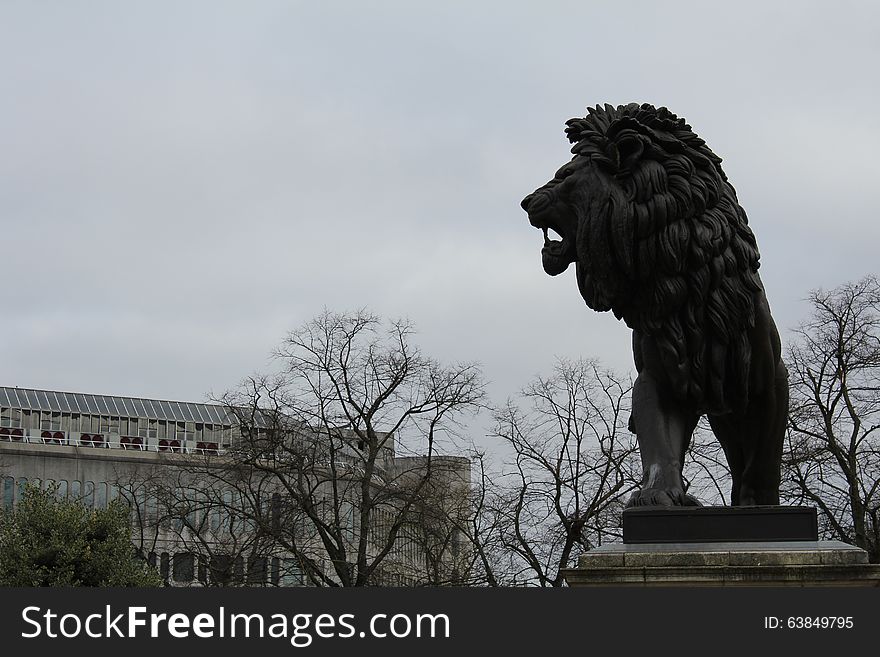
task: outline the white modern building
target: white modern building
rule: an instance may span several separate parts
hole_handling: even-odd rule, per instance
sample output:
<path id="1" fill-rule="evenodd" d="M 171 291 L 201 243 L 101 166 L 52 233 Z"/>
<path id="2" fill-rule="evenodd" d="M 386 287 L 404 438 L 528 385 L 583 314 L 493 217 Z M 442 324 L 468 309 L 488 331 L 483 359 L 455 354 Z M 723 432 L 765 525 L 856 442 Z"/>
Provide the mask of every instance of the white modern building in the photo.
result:
<path id="1" fill-rule="evenodd" d="M 170 585 L 217 583 L 216 573 L 222 570 L 228 582 L 256 585 L 298 585 L 307 583 L 296 560 L 283 551 L 262 552 L 247 543 L 242 524 L 234 532 L 238 549 L 220 548 L 219 534 L 225 522 L 214 510 L 191 505 L 189 521 L 189 529 L 183 530 L 180 522 L 163 519 L 159 501 L 150 497 L 145 483 L 153 476 L 176 473 L 187 460 L 208 457 L 220 460 L 241 436 L 236 415 L 222 405 L 6 387 L 0 387 L 0 508 L 13 508 L 28 483 L 55 488 L 59 496 L 80 500 L 87 506 L 100 508 L 121 495 L 132 505 L 136 528 L 135 545 Z M 387 584 L 418 583 L 410 574 L 419 570 L 426 556 L 413 541 L 402 541 L 389 563 L 398 565 L 398 572 L 387 573 Z M 454 475 L 444 480 L 459 496 L 469 488 L 470 461 L 459 457 L 439 457 Z M 410 468 L 419 459 L 395 457 L 391 440 L 383 462 L 389 473 Z M 197 540 L 215 546 L 209 558 L 192 548 Z M 203 534 L 193 538 L 191 529 L 198 524 L 211 538 L 206 542 Z M 354 532 L 355 515 L 352 511 L 350 521 Z M 458 554 L 459 546 L 455 545 L 449 554 Z"/>

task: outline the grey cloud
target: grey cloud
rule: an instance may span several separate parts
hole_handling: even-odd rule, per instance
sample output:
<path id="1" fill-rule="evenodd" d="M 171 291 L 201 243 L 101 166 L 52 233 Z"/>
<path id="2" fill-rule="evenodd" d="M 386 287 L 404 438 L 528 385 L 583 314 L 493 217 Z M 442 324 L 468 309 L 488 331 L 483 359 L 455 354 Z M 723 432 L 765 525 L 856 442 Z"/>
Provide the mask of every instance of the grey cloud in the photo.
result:
<path id="1" fill-rule="evenodd" d="M 517 203 L 570 156 L 562 123 L 595 102 L 653 101 L 682 114 L 721 156 L 758 236 L 764 262 L 762 274 L 781 327 L 798 323 L 808 289 L 859 277 L 876 266 L 875 184 L 880 133 L 875 120 L 878 10 L 868 4 L 772 3 L 637 2 L 463 3 L 80 3 L 5 3 L 0 10 L 0 76 L 9 91 L 0 110 L 0 207 L 6 270 L 0 348 L 4 384 L 200 399 L 267 365 L 267 355 L 286 331 L 322 310 L 368 306 L 387 316 L 409 316 L 419 327 L 424 350 L 444 359 L 481 359 L 499 400 L 551 366 L 554 354 L 598 356 L 619 370 L 630 367 L 628 330 L 609 316 L 590 312 L 580 300 L 571 273 L 551 280 L 539 268 L 540 234 L 529 226 Z"/>

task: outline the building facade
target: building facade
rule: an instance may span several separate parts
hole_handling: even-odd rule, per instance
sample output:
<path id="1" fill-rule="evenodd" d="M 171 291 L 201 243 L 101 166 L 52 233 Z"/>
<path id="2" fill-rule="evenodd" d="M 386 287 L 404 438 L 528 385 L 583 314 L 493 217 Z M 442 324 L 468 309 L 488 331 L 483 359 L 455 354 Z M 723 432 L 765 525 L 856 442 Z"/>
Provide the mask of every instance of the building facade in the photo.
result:
<path id="1" fill-rule="evenodd" d="M 131 508 L 134 546 L 171 585 L 232 584 L 283 586 L 334 582 L 334 566 L 323 531 L 339 537 L 339 545 L 348 556 L 356 552 L 360 518 L 369 516 L 371 525 L 364 532 L 370 553 L 380 553 L 390 545 L 372 584 L 454 583 L 461 574 L 457 561 L 463 549 L 455 520 L 469 489 L 470 461 L 459 457 L 434 457 L 431 462 L 431 503 L 413 504 L 407 499 L 404 518 L 399 495 L 385 495 L 424 475 L 426 459 L 394 456 L 393 438 L 387 441 L 375 479 L 380 494 L 391 500 L 364 516 L 358 506 L 358 456 L 356 444 L 340 451 L 337 461 L 347 467 L 322 467 L 313 498 L 291 500 L 288 483 L 268 468 L 256 468 L 260 475 L 228 475 L 236 446 L 247 440 L 254 427 L 243 428 L 238 413 L 223 405 L 4 387 L 0 387 L 0 507 L 12 509 L 29 484 L 55 490 L 58 497 L 77 500 L 91 508 L 100 508 L 121 497 Z"/>

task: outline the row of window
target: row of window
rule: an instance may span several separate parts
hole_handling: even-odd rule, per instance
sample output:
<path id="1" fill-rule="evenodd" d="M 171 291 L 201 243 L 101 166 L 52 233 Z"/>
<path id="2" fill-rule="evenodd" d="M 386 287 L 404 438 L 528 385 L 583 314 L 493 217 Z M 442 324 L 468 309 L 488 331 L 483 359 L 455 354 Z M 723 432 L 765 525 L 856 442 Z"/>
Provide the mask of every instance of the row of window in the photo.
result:
<path id="1" fill-rule="evenodd" d="M 185 524 L 213 531 L 233 529 L 228 511 L 233 502 L 233 491 L 226 491 L 223 496 L 223 508 L 189 501 L 187 491 L 179 489 L 173 498 L 184 503 L 177 517 L 165 508 L 160 518 L 160 503 L 158 498 L 141 489 L 132 497 L 130 493 L 121 493 L 117 486 L 103 482 L 59 480 L 5 476 L 0 486 L 3 508 L 10 510 L 22 499 L 26 487 L 29 483 L 45 490 L 54 490 L 59 499 L 77 500 L 89 508 L 102 509 L 121 495 L 130 505 L 134 520 L 144 526 L 160 522 L 181 532 Z M 150 553 L 148 560 L 151 565 L 158 568 L 163 579 L 182 584 L 189 584 L 195 581 L 205 584 L 296 586 L 303 583 L 302 573 L 294 559 L 254 557 L 246 561 L 242 555 L 234 558 L 223 555 L 214 555 L 210 560 L 198 559 L 191 553 L 163 554 Z M 412 563 L 424 558 L 423 549 L 405 526 L 392 552 L 392 557 L 403 558 Z M 353 505 L 344 504 L 340 519 L 347 534 L 354 534 L 356 516 Z M 280 520 L 281 495 L 274 494 L 267 501 L 267 510 L 274 524 Z"/>
<path id="2" fill-rule="evenodd" d="M 160 496 L 142 487 L 135 491 L 124 491 L 123 496 L 130 505 L 136 520 L 142 527 L 152 527 L 158 525 L 172 528 L 178 532 L 182 531 L 185 525 L 200 531 L 207 529 L 213 532 L 229 531 L 231 519 L 228 511 L 232 506 L 232 493 L 228 492 L 223 495 L 223 503 L 213 505 L 202 499 L 189 499 L 197 496 L 178 488 L 170 501 L 175 508 L 168 507 L 169 501 L 164 493 Z"/>
<path id="3" fill-rule="evenodd" d="M 113 446 L 104 434 L 96 433 L 81 433 L 78 439 L 74 439 L 62 431 L 41 431 L 38 439 L 19 428 L 10 428 L 2 427 L 0 431 L 0 440 L 10 442 L 38 442 L 57 445 L 68 444 L 75 444 L 86 447 L 109 447 Z M 145 450 L 151 448 L 161 452 L 187 452 L 185 441 L 176 439 L 168 439 L 148 440 L 139 436 L 123 436 L 119 437 L 118 446 L 123 449 L 138 450 Z M 220 448 L 217 442 L 197 441 L 194 448 L 189 448 L 196 453 L 218 454 Z"/>
<path id="4" fill-rule="evenodd" d="M 143 438 L 187 441 L 192 440 L 204 442 L 230 443 L 232 436 L 232 426 L 179 421 L 169 421 L 158 419 L 95 415 L 50 411 L 42 411 L 0 407 L 0 428 L 15 429 L 28 429 L 36 431 L 54 431 L 135 436 Z"/>
<path id="5" fill-rule="evenodd" d="M 197 578 L 202 584 L 264 585 L 268 583 L 274 586 L 294 586 L 303 584 L 302 573 L 295 560 L 279 558 L 252 558 L 247 561 L 247 569 L 242 555 L 234 558 L 224 555 L 216 555 L 209 560 L 198 559 L 191 553 L 174 554 L 173 558 L 166 551 L 160 554 L 150 553 L 148 560 L 151 565 L 158 568 L 162 577 L 183 584 L 190 584 Z M 4 509 L 11 510 L 23 497 L 25 489 L 29 483 L 45 490 L 55 489 L 58 499 L 78 500 L 89 508 L 105 508 L 108 503 L 119 496 L 118 488 L 105 482 L 55 480 L 21 477 L 17 479 L 8 476 L 2 478 L 0 489 Z"/>
<path id="6" fill-rule="evenodd" d="M 45 490 L 55 489 L 56 495 L 61 500 L 69 499 L 79 501 L 89 508 L 105 508 L 108 503 L 119 496 L 118 488 L 105 482 L 79 481 L 74 481 L 32 478 L 21 477 L 15 478 L 7 476 L 2 478 L 2 500 L 3 508 L 9 510 L 23 497 L 26 485 L 29 483 Z"/>
<path id="7" fill-rule="evenodd" d="M 133 520 L 144 527 L 161 525 L 179 532 L 187 526 L 201 532 L 208 530 L 215 533 L 244 529 L 242 525 L 250 523 L 250 519 L 234 517 L 229 510 L 235 508 L 235 493 L 231 490 L 225 491 L 218 503 L 210 503 L 201 492 L 177 489 L 173 497 L 174 508 L 167 507 L 156 494 L 148 493 L 143 487 L 134 492 L 120 490 L 116 485 L 105 482 L 58 480 L 8 476 L 2 478 L 2 504 L 4 509 L 12 509 L 23 497 L 26 485 L 30 483 L 44 490 L 54 490 L 58 499 L 79 501 L 89 508 L 104 508 L 112 501 L 121 496 L 130 505 Z M 356 535 L 357 517 L 353 505 L 344 501 L 340 513 L 342 528 L 348 540 L 353 541 Z M 281 524 L 282 496 L 276 493 L 266 499 L 263 507 L 269 521 L 276 527 Z M 306 533 L 304 517 L 291 518 L 293 530 L 297 535 Z M 413 542 L 403 538 L 394 551 L 398 554 Z M 329 517 L 330 511 L 323 500 L 319 503 L 320 512 Z"/>
<path id="8" fill-rule="evenodd" d="M 230 490 L 223 494 L 223 505 L 208 505 L 199 500 L 188 500 L 189 495 L 181 489 L 177 490 L 174 499 L 180 503 L 178 508 L 172 509 L 164 507 L 157 496 L 148 494 L 143 488 L 134 493 L 119 490 L 118 486 L 104 482 L 58 480 L 5 476 L 0 484 L 0 498 L 4 509 L 10 510 L 23 498 L 25 489 L 28 483 L 44 490 L 54 490 L 59 500 L 76 500 L 90 508 L 104 508 L 112 501 L 121 496 L 130 505 L 133 520 L 145 527 L 160 524 L 179 532 L 187 525 L 202 531 L 209 528 L 213 532 L 230 531 L 232 519 L 229 510 L 232 506 L 233 494 Z"/>
<path id="9" fill-rule="evenodd" d="M 246 560 L 243 556 L 214 555 L 209 558 L 202 557 L 186 552 L 172 554 L 150 552 L 147 560 L 151 566 L 158 569 L 161 576 L 164 580 L 180 584 L 191 584 L 196 581 L 204 585 L 240 585 L 263 586 L 269 584 L 273 586 L 299 586 L 304 584 L 303 574 L 296 560 L 287 558 L 271 557 L 252 557 Z"/>

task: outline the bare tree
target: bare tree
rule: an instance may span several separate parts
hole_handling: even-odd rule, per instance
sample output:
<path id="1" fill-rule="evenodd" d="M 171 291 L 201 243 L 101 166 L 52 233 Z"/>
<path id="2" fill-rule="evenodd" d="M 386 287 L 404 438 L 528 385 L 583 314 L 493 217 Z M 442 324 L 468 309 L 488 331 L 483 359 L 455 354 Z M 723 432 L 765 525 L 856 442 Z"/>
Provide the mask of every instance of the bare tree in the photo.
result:
<path id="1" fill-rule="evenodd" d="M 475 451 L 472 455 L 472 463 L 475 469 L 470 491 L 468 509 L 456 527 L 461 534 L 466 537 L 465 545 L 467 550 L 469 585 L 502 586 L 517 583 L 516 575 L 521 569 L 522 563 L 508 547 L 507 517 L 508 511 L 509 491 L 505 490 L 502 473 L 494 468 L 485 452 Z"/>
<path id="2" fill-rule="evenodd" d="M 685 455 L 683 474 L 687 492 L 706 506 L 729 506 L 730 498 L 732 480 L 728 463 L 722 447 L 712 432 L 704 416 L 697 425 Z"/>
<path id="3" fill-rule="evenodd" d="M 510 554 L 506 573 L 494 572 L 494 579 L 504 576 L 504 584 L 536 584 L 542 586 L 562 586 L 564 582 L 560 569 L 573 566 L 579 553 L 620 537 L 621 515 L 627 494 L 638 484 L 639 470 L 634 437 L 627 431 L 631 380 L 603 369 L 594 361 L 579 360 L 575 362 L 559 361 L 550 377 L 539 377 L 523 390 L 521 403 L 510 402 L 496 413 L 495 434 L 514 455 L 500 484 L 502 489 L 488 504 L 486 525 L 501 534 L 494 540 L 503 544 Z"/>
<path id="4" fill-rule="evenodd" d="M 364 311 L 344 315 L 327 311 L 290 334 L 276 353 L 282 366 L 280 374 L 254 376 L 220 399 L 234 417 L 238 436 L 223 454 L 179 459 L 177 482 L 164 484 L 165 507 L 178 531 L 177 540 L 213 563 L 215 554 L 254 550 L 246 563 L 284 554 L 312 585 L 324 586 L 361 586 L 383 584 L 442 584 L 464 578 L 458 558 L 462 537 L 456 529 L 470 483 L 470 461 L 443 455 L 457 444 L 460 417 L 481 408 L 485 391 L 478 366 L 470 363 L 443 365 L 421 354 L 411 342 L 413 328 L 404 321 L 386 323 Z M 205 519 L 224 517 L 224 533 Z M 229 539 L 246 537 L 250 540 L 230 546 Z M 229 523 L 238 523 L 239 531 L 231 531 Z"/>
<path id="5" fill-rule="evenodd" d="M 880 282 L 872 275 L 857 282 L 845 284 L 828 292 L 820 290 L 811 293 L 812 315 L 797 331 L 799 341 L 789 351 L 788 360 L 791 382 L 789 430 L 784 457 L 783 496 L 787 502 L 814 505 L 819 509 L 823 536 L 855 544 L 869 552 L 871 562 L 880 562 L 880 446 L 877 429 L 880 424 Z"/>
<path id="6" fill-rule="evenodd" d="M 121 498 L 128 503 L 135 530 L 133 538 L 137 551 L 156 566 L 167 583 L 196 581 L 217 586 L 262 585 L 283 582 L 301 583 L 303 575 L 299 562 L 293 560 L 261 522 L 268 512 L 263 501 L 269 499 L 268 482 L 257 477 L 246 479 L 225 464 L 220 457 L 174 454 L 165 458 L 163 463 L 134 471 L 117 472 L 115 484 Z M 210 468 L 211 476 L 204 475 Z"/>

